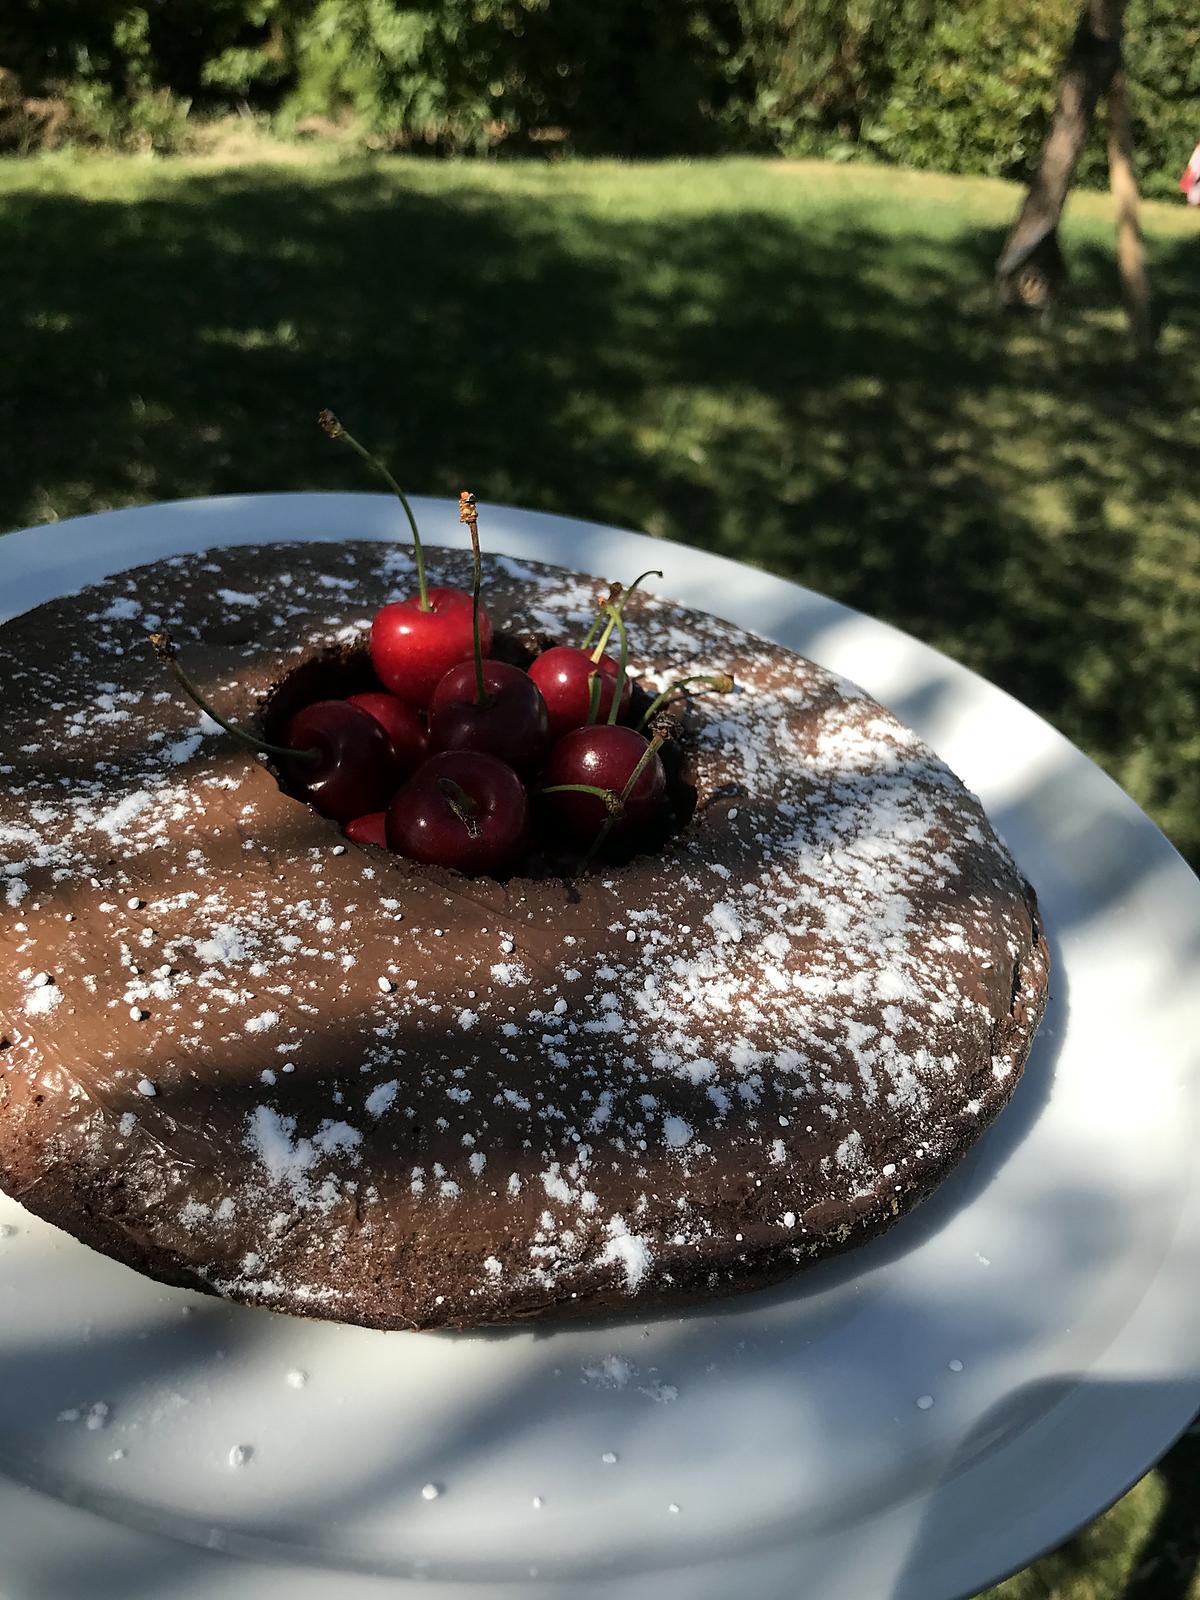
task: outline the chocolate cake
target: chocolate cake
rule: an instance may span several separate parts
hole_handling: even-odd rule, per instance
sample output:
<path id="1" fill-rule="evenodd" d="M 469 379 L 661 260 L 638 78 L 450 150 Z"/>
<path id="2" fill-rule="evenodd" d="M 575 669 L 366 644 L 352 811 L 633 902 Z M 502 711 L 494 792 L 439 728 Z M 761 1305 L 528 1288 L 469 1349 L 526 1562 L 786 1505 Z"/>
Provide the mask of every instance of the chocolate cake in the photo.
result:
<path id="1" fill-rule="evenodd" d="M 673 827 L 652 851 L 578 877 L 467 878 L 351 843 L 180 697 L 144 645 L 148 628 L 169 626 L 209 699 L 248 721 L 333 672 L 370 675 L 362 645 L 373 611 L 410 581 L 405 549 L 353 543 L 245 546 L 159 562 L 30 612 L 0 629 L 0 905 L 0 1187 L 86 1244 L 159 1279 L 290 1312 L 390 1328 L 426 1328 L 653 1307 L 765 1284 L 881 1232 L 932 1190 L 1006 1103 L 1017 1082 L 1046 1001 L 1047 953 L 1034 895 L 966 789 L 914 734 L 857 688 L 788 651 L 713 618 L 640 594 L 628 610 L 635 674 L 649 692 L 688 672 L 733 671 L 736 692 L 689 706 L 675 747 Z M 602 586 L 558 568 L 486 558 L 487 601 L 501 640 L 579 639 Z M 464 582 L 469 559 L 435 551 L 437 581 Z"/>

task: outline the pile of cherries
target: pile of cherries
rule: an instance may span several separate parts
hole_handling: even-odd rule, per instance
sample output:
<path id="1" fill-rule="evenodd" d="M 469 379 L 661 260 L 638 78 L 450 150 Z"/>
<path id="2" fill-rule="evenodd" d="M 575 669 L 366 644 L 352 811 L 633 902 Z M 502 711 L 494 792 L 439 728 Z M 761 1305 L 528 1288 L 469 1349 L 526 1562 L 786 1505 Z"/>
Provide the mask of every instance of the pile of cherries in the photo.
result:
<path id="1" fill-rule="evenodd" d="M 516 870 L 530 849 L 532 818 L 537 818 L 539 841 L 551 856 L 570 850 L 580 868 L 602 851 L 634 852 L 661 825 L 668 805 L 666 775 L 659 752 L 664 737 L 651 726 L 660 705 L 693 683 L 724 691 L 733 687 L 727 674 L 683 679 L 652 701 L 636 727 L 628 724 L 632 695 L 623 607 L 638 582 L 613 592 L 582 646 L 557 645 L 536 656 L 527 669 L 490 658 L 495 630 L 480 597 L 481 568 L 475 499 L 465 491 L 460 495 L 460 519 L 470 530 L 474 560 L 473 591 L 427 584 L 420 534 L 408 500 L 390 475 L 326 411 L 320 420 L 330 436 L 345 440 L 382 473 L 405 506 L 414 539 L 418 592 L 381 608 L 370 626 L 370 659 L 381 689 L 313 702 L 291 716 L 280 746 L 254 739 L 211 709 L 179 666 L 170 639 L 155 635 L 155 647 L 187 692 L 226 728 L 274 757 L 290 788 L 358 843 L 384 847 L 419 862 L 500 878 Z M 606 649 L 615 632 L 619 647 L 616 658 Z"/>

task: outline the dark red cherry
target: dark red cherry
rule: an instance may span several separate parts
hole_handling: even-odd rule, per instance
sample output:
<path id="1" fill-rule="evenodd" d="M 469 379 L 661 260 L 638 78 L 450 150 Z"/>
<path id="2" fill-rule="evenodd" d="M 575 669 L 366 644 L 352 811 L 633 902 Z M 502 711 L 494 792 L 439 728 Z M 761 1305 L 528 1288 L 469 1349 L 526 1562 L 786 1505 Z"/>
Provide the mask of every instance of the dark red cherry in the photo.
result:
<path id="1" fill-rule="evenodd" d="M 387 814 L 381 810 L 352 819 L 344 824 L 343 832 L 347 838 L 360 845 L 373 845 L 385 849 L 387 845 L 385 821 Z"/>
<path id="2" fill-rule="evenodd" d="M 546 705 L 552 739 L 556 739 L 572 729 L 585 725 L 588 719 L 591 674 L 599 673 L 601 681 L 597 722 L 606 722 L 612 705 L 615 683 L 619 670 L 618 663 L 605 653 L 594 663 L 590 651 L 572 646 L 555 646 L 539 655 L 528 668 L 528 675 L 538 687 Z M 622 689 L 618 718 L 625 717 L 630 704 L 631 684 L 627 676 Z"/>
<path id="3" fill-rule="evenodd" d="M 455 869 L 467 875 L 499 875 L 512 870 L 520 859 L 526 844 L 528 805 L 524 786 L 512 766 L 482 752 L 448 751 L 432 755 L 396 794 L 386 813 L 387 844 L 394 851 L 417 861 Z"/>
<path id="4" fill-rule="evenodd" d="M 486 703 L 478 705 L 475 663 L 472 659 L 451 668 L 436 687 L 429 707 L 429 742 L 431 751 L 458 749 L 482 751 L 508 763 L 523 773 L 538 767 L 550 744 L 550 733 L 546 707 L 538 688 L 521 668 L 501 662 L 488 660 L 481 663 Z"/>
<path id="5" fill-rule="evenodd" d="M 421 718 L 411 705 L 390 693 L 372 691 L 349 696 L 349 703 L 359 707 L 375 718 L 389 735 L 396 755 L 400 779 L 409 776 L 427 755 L 428 737 L 426 728 Z"/>
<path id="6" fill-rule="evenodd" d="M 343 700 L 325 700 L 308 705 L 294 716 L 288 726 L 285 743 L 298 752 L 316 751 L 314 760 L 299 754 L 295 760 L 287 763 L 292 785 L 323 815 L 342 822 L 382 808 L 395 791 L 399 779 L 396 758 L 390 738 L 379 722 L 365 711 Z"/>
<path id="7" fill-rule="evenodd" d="M 580 727 L 564 735 L 552 748 L 542 775 L 543 791 L 559 784 L 584 785 L 621 795 L 648 750 L 650 741 L 633 729 L 621 725 Z M 628 842 L 659 818 L 665 804 L 665 773 L 657 750 L 646 761 L 624 801 L 624 814 L 613 823 L 607 837 Z M 601 796 L 572 790 L 541 794 L 541 808 L 553 825 L 580 844 L 592 845 L 611 813 Z"/>
<path id="8" fill-rule="evenodd" d="M 426 708 L 439 681 L 452 666 L 473 656 L 472 595 L 454 587 L 431 587 L 428 592 L 429 610 L 422 610 L 417 594 L 382 607 L 373 620 L 370 638 L 371 659 L 377 676 L 390 691 L 416 707 Z M 481 652 L 486 656 L 492 647 L 493 628 L 485 609 L 480 607 Z"/>

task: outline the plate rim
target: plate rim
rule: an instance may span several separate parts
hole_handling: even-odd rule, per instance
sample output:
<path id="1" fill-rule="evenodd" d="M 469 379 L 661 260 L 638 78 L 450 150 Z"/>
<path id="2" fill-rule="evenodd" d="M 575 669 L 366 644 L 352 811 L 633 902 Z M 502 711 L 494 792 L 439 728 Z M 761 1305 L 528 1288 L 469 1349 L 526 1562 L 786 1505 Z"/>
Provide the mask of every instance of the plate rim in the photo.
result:
<path id="1" fill-rule="evenodd" d="M 75 540 L 82 538 L 103 561 L 106 551 L 117 564 L 103 564 L 106 577 L 182 551 L 254 543 L 331 542 L 350 537 L 387 543 L 408 543 L 395 501 L 388 494 L 302 492 L 191 498 L 98 512 L 0 535 L 0 581 L 15 567 L 26 583 L 57 585 L 26 605 L 0 609 L 0 623 L 70 590 L 69 568 L 80 559 Z M 740 583 L 750 574 L 765 592 L 784 593 L 826 623 L 851 620 L 888 635 L 904 650 L 917 650 L 946 677 L 976 693 L 998 696 L 1023 717 L 1033 719 L 1050 740 L 1090 770 L 1090 781 L 1102 780 L 1104 799 L 1130 819 L 1170 873 L 1184 874 L 1183 893 L 1195 893 L 1196 910 L 1200 910 L 1200 884 L 1175 846 L 1108 775 L 1038 714 L 976 672 L 902 630 L 793 582 L 721 555 L 598 522 L 483 501 L 480 510 L 503 525 L 513 518 L 556 535 L 587 529 L 595 542 L 582 541 L 573 562 L 578 570 L 590 571 L 588 553 L 632 540 L 644 553 L 678 551 L 685 562 L 736 573 Z M 1122 1459 L 1138 1463 L 1106 1474 L 1103 1490 L 1093 1469 L 1091 1490 L 1076 1489 L 1073 1508 L 1047 1523 L 1035 1536 L 1031 1529 L 1020 1554 L 968 1581 L 975 1587 L 911 1591 L 913 1598 L 946 1600 L 1001 1580 L 1062 1542 L 1121 1497 L 1185 1431 L 1200 1400 L 1200 1372 L 1190 1372 L 1187 1405 L 1182 1393 L 1164 1397 L 1161 1407 L 1147 1406 L 1145 1399 L 1111 1397 L 1109 1405 L 1114 1432 L 1134 1434 Z M 1144 1296 L 1113 1340 L 1125 1343 L 1136 1320 L 1151 1317 L 1149 1308 L 1182 1244 L 1200 1240 L 1200 1185 L 1196 1181 L 1183 1199 L 1175 1237 Z M 237 518 L 258 511 L 279 514 L 303 508 L 311 523 L 327 513 L 329 532 L 276 532 L 230 537 Z M 457 515 L 457 502 L 440 497 L 416 496 L 413 505 L 439 527 L 425 538 L 429 547 L 465 548 L 465 534 L 447 519 Z M 1080 1404 L 1087 1372 L 1024 1433 L 1003 1446 L 1002 1453 L 1029 1448 L 1029 1437 L 1056 1419 L 1060 1428 L 1071 1403 Z M 115 1524 L 95 1512 L 38 1495 L 55 1508 L 52 1517 L 96 1520 L 139 1543 L 150 1537 L 181 1550 L 175 1540 Z M 293 1565 L 256 1569 L 248 1587 L 237 1586 L 237 1595 L 267 1597 L 294 1572 L 313 1570 Z M 0 1474 L 0 1527 L 30 1510 L 29 1490 Z M 165 550 L 153 519 L 165 511 L 190 524 L 186 542 Z M 371 511 L 371 528 L 335 529 L 351 509 Z M 908 1596 L 913 1577 L 903 1560 L 890 1576 L 897 1596 Z M 563 1594 L 580 1595 L 587 1583 L 572 1579 L 563 1585 Z M 921 1497 L 932 1505 L 948 1486 L 943 1481 Z M 340 1574 L 347 1593 L 358 1586 L 349 1573 Z M 443 1596 L 458 1591 L 456 1584 L 440 1584 Z M 100 582 L 100 574 L 86 573 L 82 583 Z M 226 1580 L 231 1576 L 227 1557 L 220 1557 Z M 407 1580 L 388 1579 L 391 1586 L 408 1588 Z M 210 516 L 212 538 L 200 537 Z M 513 557 L 537 559 L 532 548 Z M 477 1597 L 494 1586 L 471 1586 Z M 972 1475 L 969 1467 L 957 1476 L 959 1483 Z M 757 629 L 772 638 L 770 623 Z M 661 592 L 671 594 L 671 584 L 664 579 Z M 735 616 L 739 626 L 756 626 Z M 0 1567 L 0 1591 L 7 1579 Z M 1093 1392 L 1091 1406 L 1102 1404 Z"/>

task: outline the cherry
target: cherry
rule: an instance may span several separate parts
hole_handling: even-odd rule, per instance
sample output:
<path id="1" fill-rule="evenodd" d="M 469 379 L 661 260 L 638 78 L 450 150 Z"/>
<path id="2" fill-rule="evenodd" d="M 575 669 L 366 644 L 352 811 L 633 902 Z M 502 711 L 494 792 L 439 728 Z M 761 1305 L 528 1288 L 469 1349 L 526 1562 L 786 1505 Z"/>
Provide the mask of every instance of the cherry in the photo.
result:
<path id="1" fill-rule="evenodd" d="M 387 468 L 349 433 L 330 410 L 321 411 L 318 421 L 330 438 L 344 441 L 386 481 L 401 502 L 412 534 L 418 593 L 383 607 L 371 623 L 370 648 L 374 670 L 388 690 L 424 710 L 437 683 L 450 667 L 473 654 L 473 598 L 458 588 L 443 586 L 431 588 L 427 584 L 423 546 L 410 500 Z M 485 611 L 479 610 L 478 627 L 484 656 L 491 652 L 492 628 Z"/>
<path id="2" fill-rule="evenodd" d="M 167 667 L 185 693 L 196 705 L 244 746 L 273 757 L 287 771 L 290 784 L 322 814 L 342 822 L 380 808 L 394 791 L 400 773 L 390 737 L 372 715 L 342 699 L 315 702 L 294 715 L 285 733 L 286 743 L 281 745 L 265 741 L 252 731 L 228 720 L 207 701 L 177 660 L 177 649 L 170 635 L 161 630 L 150 633 L 149 642 L 158 660 Z"/>
<path id="3" fill-rule="evenodd" d="M 361 845 L 372 845 L 387 849 L 386 829 L 385 825 L 386 813 L 381 810 L 353 819 L 345 823 L 342 831 L 351 841 Z"/>
<path id="4" fill-rule="evenodd" d="M 427 755 L 428 735 L 422 720 L 411 705 L 392 694 L 376 691 L 370 691 L 349 696 L 349 703 L 359 707 L 375 718 L 383 727 L 390 737 L 397 759 L 400 778 L 409 775 Z"/>
<path id="5" fill-rule="evenodd" d="M 544 769 L 541 800 L 546 816 L 562 831 L 581 844 L 593 847 L 610 838 L 628 842 L 647 829 L 661 814 L 665 803 L 666 775 L 657 751 L 661 738 L 650 741 L 632 728 L 617 724 L 582 727 L 570 731 L 553 746 Z"/>
<path id="6" fill-rule="evenodd" d="M 465 662 L 451 668 L 435 689 L 429 708 L 429 742 L 432 750 L 477 750 L 504 760 L 519 771 L 527 772 L 537 768 L 550 743 L 550 729 L 545 702 L 536 684 L 521 668 L 491 659 L 483 664 L 484 703 L 478 703 L 474 662 Z"/>
<path id="7" fill-rule="evenodd" d="M 572 729 L 584 726 L 589 718 L 592 675 L 600 675 L 599 699 L 594 721 L 607 722 L 611 709 L 620 665 L 610 656 L 602 653 L 596 661 L 587 649 L 560 644 L 540 654 L 529 667 L 528 676 L 536 685 L 545 701 L 551 736 L 556 739 Z M 631 684 L 627 677 L 621 691 L 617 715 L 622 720 L 628 712 L 631 696 Z"/>
<path id="8" fill-rule="evenodd" d="M 370 652 L 375 673 L 390 691 L 417 707 L 426 708 L 438 683 L 451 667 L 473 656 L 472 598 L 463 589 L 439 586 L 427 589 L 425 606 L 419 594 L 384 606 L 373 619 L 370 637 Z M 494 631 L 486 611 L 481 608 L 479 620 L 482 653 L 490 654 Z"/>
<path id="9" fill-rule="evenodd" d="M 401 775 L 392 742 L 380 722 L 364 710 L 345 701 L 327 700 L 313 703 L 296 714 L 287 727 L 286 744 L 298 755 L 284 762 L 293 786 L 324 816 L 343 822 L 383 807 L 394 792 Z"/>
<path id="10" fill-rule="evenodd" d="M 625 589 L 615 584 L 580 648 L 556 645 L 536 658 L 528 672 L 541 691 L 546 702 L 553 738 L 557 738 L 574 728 L 597 722 L 617 722 L 627 715 L 631 699 L 631 686 L 627 677 L 628 645 L 623 620 L 624 606 L 645 578 L 664 575 L 659 570 L 650 568 Z M 616 628 L 622 650 L 618 662 L 605 653 L 605 646 Z M 600 636 L 593 649 L 592 642 L 599 632 Z"/>
<path id="11" fill-rule="evenodd" d="M 388 847 L 416 861 L 455 869 L 469 876 L 483 874 L 499 876 L 513 869 L 525 848 L 528 814 L 525 786 L 511 766 L 484 752 L 455 750 L 433 754 L 395 795 L 385 815 Z"/>

